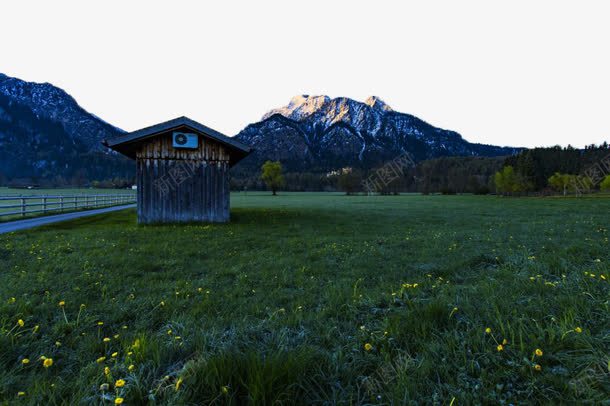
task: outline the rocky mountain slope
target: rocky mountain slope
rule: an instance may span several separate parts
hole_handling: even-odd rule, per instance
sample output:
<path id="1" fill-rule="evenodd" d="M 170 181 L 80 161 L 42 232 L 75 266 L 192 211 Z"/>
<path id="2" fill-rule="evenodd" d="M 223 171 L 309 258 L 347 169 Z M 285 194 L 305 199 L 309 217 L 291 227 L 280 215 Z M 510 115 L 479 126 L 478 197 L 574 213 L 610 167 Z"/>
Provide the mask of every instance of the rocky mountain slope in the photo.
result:
<path id="1" fill-rule="evenodd" d="M 261 121 L 248 126 L 235 137 L 252 146 L 256 151 L 243 162 L 244 166 L 259 166 L 265 159 L 281 160 L 289 170 L 326 170 L 349 166 L 372 167 L 408 151 L 418 160 L 447 156 L 500 156 L 515 154 L 520 149 L 469 143 L 456 132 L 437 128 L 412 115 L 396 112 L 379 98 L 372 96 L 361 102 L 342 97 L 332 99 L 327 96 L 315 96 L 301 95 L 293 98 L 287 106 L 272 110 L 263 116 Z"/>
<path id="2" fill-rule="evenodd" d="M 83 143 L 93 150 L 102 150 L 100 139 L 114 137 L 124 131 L 109 124 L 80 107 L 74 98 L 63 90 L 48 83 L 33 83 L 10 77 L 0 73 L 0 93 L 10 99 L 11 103 L 29 108 L 37 116 L 44 119 L 48 119 L 61 125 L 70 137 Z"/>
<path id="3" fill-rule="evenodd" d="M 95 179 L 128 175 L 129 171 L 125 161 L 116 155 L 108 153 L 99 142 L 103 139 L 115 136 L 123 132 L 84 110 L 71 96 L 61 89 L 47 83 L 32 83 L 0 74 L 0 176 L 9 179 L 46 179 L 61 177 L 67 180 L 76 176 Z"/>

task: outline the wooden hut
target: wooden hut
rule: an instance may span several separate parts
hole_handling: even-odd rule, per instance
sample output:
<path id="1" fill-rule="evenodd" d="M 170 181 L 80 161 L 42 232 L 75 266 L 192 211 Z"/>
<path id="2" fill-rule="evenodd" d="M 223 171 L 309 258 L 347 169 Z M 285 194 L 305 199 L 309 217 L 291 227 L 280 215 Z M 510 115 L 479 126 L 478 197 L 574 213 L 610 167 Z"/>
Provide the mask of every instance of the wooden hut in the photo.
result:
<path id="1" fill-rule="evenodd" d="M 229 169 L 252 151 L 249 147 L 237 141 L 186 117 L 182 117 L 145 128 L 105 141 L 104 145 L 136 161 L 137 193 L 137 215 L 139 223 L 196 222 L 227 222 L 230 217 Z"/>

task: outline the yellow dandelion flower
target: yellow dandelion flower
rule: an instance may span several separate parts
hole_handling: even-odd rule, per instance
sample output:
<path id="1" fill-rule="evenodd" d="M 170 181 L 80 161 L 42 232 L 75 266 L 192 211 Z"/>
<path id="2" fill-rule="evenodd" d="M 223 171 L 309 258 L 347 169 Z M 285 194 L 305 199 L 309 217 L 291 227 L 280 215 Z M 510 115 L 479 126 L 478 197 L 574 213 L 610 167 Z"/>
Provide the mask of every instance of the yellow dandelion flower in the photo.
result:
<path id="1" fill-rule="evenodd" d="M 370 351 L 374 348 L 373 347 L 370 343 L 366 343 L 364 346 L 364 348 L 366 351 Z"/>
<path id="2" fill-rule="evenodd" d="M 535 363 L 534 368 L 536 371 L 541 371 L 542 367 L 538 364 L 536 364 Z"/>
<path id="3" fill-rule="evenodd" d="M 51 358 L 45 358 L 43 361 L 43 366 L 46 368 L 48 368 L 52 366 L 53 364 L 53 359 Z"/>
<path id="4" fill-rule="evenodd" d="M 113 338 L 117 339 L 121 336 L 119 334 L 115 334 L 113 337 Z"/>
<path id="5" fill-rule="evenodd" d="M 543 351 L 540 349 L 536 349 L 535 351 L 535 355 L 539 357 L 543 355 Z"/>
<path id="6" fill-rule="evenodd" d="M 497 346 L 497 350 L 498 352 L 503 351 L 504 348 L 502 344 L 500 344 Z"/>
<path id="7" fill-rule="evenodd" d="M 507 339 L 503 339 L 502 344 L 503 345 L 507 345 L 508 344 L 508 340 Z"/>
<path id="8" fill-rule="evenodd" d="M 21 361 L 23 365 L 29 364 L 30 362 L 31 361 L 27 358 L 23 358 L 25 359 L 21 359 L 23 360 Z"/>
<path id="9" fill-rule="evenodd" d="M 121 379 L 118 379 L 115 383 L 115 387 L 120 388 L 125 386 L 125 380 Z"/>
<path id="10" fill-rule="evenodd" d="M 111 341 L 111 339 L 107 337 L 105 337 L 104 339 L 103 337 L 103 342 L 104 342 L 106 343 Z"/>
<path id="11" fill-rule="evenodd" d="M 580 334 L 583 331 L 581 327 L 576 327 L 575 330 L 575 332 Z"/>
<path id="12" fill-rule="evenodd" d="M 24 396 L 27 394 L 23 391 L 19 391 L 17 395 L 18 395 L 19 397 Z"/>
<path id="13" fill-rule="evenodd" d="M 98 321 L 97 324 L 99 326 L 101 326 L 105 323 L 102 321 Z"/>
<path id="14" fill-rule="evenodd" d="M 17 323 L 20 327 L 24 327 L 25 324 L 23 320 L 21 319 L 20 318 L 17 322 Z"/>
<path id="15" fill-rule="evenodd" d="M 222 386 L 221 390 L 223 394 L 227 394 L 229 391 L 229 390 L 228 386 Z"/>
<path id="16" fill-rule="evenodd" d="M 173 333 L 171 329 L 167 330 L 167 335 L 172 335 Z"/>
<path id="17" fill-rule="evenodd" d="M 123 403 L 124 399 L 121 397 L 116 397 L 114 401 L 115 405 L 119 405 Z"/>
<path id="18" fill-rule="evenodd" d="M 104 356 L 100 357 L 96 360 L 97 363 L 101 363 L 105 361 L 106 359 L 106 357 Z"/>
<path id="19" fill-rule="evenodd" d="M 65 302 L 66 301 L 62 300 L 60 301 L 59 301 L 58 305 L 60 306 L 58 307 L 63 307 L 65 306 Z"/>
<path id="20" fill-rule="evenodd" d="M 118 356 L 118 352 L 115 352 L 110 355 L 114 358 L 116 358 Z"/>
<path id="21" fill-rule="evenodd" d="M 487 334 L 490 334 L 492 332 L 491 328 L 487 327 L 485 330 L 486 335 Z"/>
<path id="22" fill-rule="evenodd" d="M 110 373 L 111 372 L 109 367 L 105 367 L 104 369 L 104 373 L 105 375 L 109 375 Z"/>
<path id="23" fill-rule="evenodd" d="M 128 370 L 131 372 L 133 372 L 135 369 L 135 365 L 132 364 L 128 366 Z"/>

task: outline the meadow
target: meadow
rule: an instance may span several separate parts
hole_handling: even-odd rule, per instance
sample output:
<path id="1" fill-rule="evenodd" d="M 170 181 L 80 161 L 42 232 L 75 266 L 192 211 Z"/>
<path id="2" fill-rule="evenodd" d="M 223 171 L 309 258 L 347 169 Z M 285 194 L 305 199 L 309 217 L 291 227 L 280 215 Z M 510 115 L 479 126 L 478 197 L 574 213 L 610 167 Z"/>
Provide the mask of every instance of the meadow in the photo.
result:
<path id="1" fill-rule="evenodd" d="M 133 209 L 0 236 L 0 402 L 7 404 L 254 404 L 397 404 L 522 404 L 607 403 L 610 396 L 610 289 L 609 198 L 503 198 L 491 196 L 348 196 L 319 193 L 281 193 L 277 198 L 264 193 L 232 194 L 232 220 L 230 224 L 137 226 Z"/>

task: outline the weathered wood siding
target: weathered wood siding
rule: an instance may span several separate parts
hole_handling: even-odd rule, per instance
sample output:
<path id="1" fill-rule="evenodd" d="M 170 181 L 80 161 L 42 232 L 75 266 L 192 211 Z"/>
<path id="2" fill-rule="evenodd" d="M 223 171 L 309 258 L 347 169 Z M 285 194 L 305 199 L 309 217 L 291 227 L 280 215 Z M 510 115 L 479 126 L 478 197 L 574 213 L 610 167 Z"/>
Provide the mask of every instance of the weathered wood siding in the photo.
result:
<path id="1" fill-rule="evenodd" d="M 141 145 L 136 155 L 138 196 L 137 210 L 139 223 L 184 222 L 229 222 L 229 153 L 222 144 L 206 138 L 202 135 L 199 136 L 199 148 L 195 150 L 172 148 L 172 132 L 154 137 Z"/>

